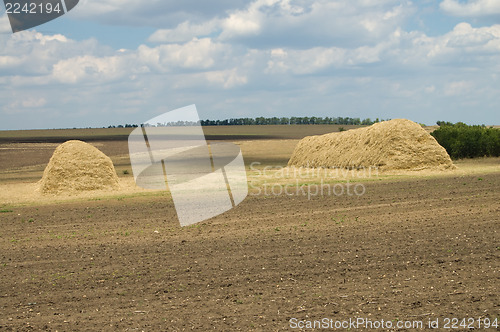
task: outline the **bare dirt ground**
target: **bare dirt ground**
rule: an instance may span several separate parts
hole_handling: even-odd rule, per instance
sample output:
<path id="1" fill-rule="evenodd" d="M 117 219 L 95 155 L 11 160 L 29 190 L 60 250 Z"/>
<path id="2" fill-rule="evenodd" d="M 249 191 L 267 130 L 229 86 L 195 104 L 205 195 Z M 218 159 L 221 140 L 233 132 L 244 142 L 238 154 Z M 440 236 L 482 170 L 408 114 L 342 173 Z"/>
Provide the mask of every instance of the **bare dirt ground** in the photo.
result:
<path id="1" fill-rule="evenodd" d="M 67 201 L 21 202 L 10 204 L 0 201 L 0 330 L 11 331 L 49 330 L 68 331 L 93 330 L 152 331 L 168 330 L 261 331 L 289 330 L 291 319 L 307 320 L 363 318 L 377 320 L 429 322 L 438 318 L 475 318 L 489 318 L 500 319 L 500 245 L 498 234 L 500 230 L 500 161 L 495 158 L 456 162 L 460 171 L 443 174 L 385 175 L 371 179 L 357 179 L 367 189 L 363 195 L 323 195 L 308 198 L 299 192 L 291 195 L 266 195 L 253 190 L 247 199 L 232 211 L 185 229 L 179 227 L 172 201 L 167 193 L 142 193 L 74 198 Z M 26 153 L 26 162 L 12 161 L 0 173 L 0 190 L 15 195 L 14 186 L 29 188 L 41 173 L 43 165 Z M 263 141 L 260 149 L 254 144 L 239 142 L 247 160 L 263 160 L 262 165 L 284 165 L 295 141 L 285 140 L 270 150 L 271 142 Z M 101 150 L 112 157 L 118 169 L 129 167 L 121 144 L 102 142 Z M 271 172 L 269 178 L 257 180 L 258 185 L 273 181 Z M 122 181 L 131 182 L 131 177 L 118 171 Z M 280 185 L 291 183 L 290 179 L 278 178 Z M 46 159 L 46 152 L 32 157 Z M 411 329 L 388 329 L 384 330 L 415 331 Z M 469 330 L 460 327 L 454 331 Z"/>
<path id="2" fill-rule="evenodd" d="M 366 183 L 367 193 L 361 197 L 337 196 L 315 197 L 309 201 L 306 196 L 251 196 L 234 210 L 193 227 L 179 229 L 172 202 L 166 197 L 141 197 L 15 208 L 1 213 L 0 258 L 0 329 L 7 330 L 192 330 L 287 330 L 291 318 L 308 319 L 361 317 L 390 320 L 424 320 L 439 317 L 499 317 L 500 303 L 498 296 L 500 245 L 498 241 L 500 207 L 499 174 L 481 176 Z"/>

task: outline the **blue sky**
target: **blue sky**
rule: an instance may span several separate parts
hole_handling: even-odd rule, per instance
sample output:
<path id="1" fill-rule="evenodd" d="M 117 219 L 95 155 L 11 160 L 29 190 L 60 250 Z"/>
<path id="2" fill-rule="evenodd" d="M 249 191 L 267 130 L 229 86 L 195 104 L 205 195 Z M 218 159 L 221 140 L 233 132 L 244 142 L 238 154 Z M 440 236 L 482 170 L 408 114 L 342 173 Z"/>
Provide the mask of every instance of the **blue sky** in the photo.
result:
<path id="1" fill-rule="evenodd" d="M 438 120 L 500 125 L 500 0 L 430 0 L 416 1 L 386 0 L 319 1 L 291 0 L 222 0 L 209 2 L 153 0 L 147 2 L 127 0 L 81 0 L 78 6 L 63 17 L 28 31 L 12 34 L 3 5 L 0 12 L 0 129 L 100 127 L 112 124 L 141 123 L 166 111 L 196 103 L 201 118 L 220 119 L 235 117 L 280 116 L 333 116 L 369 118 L 405 118 L 432 125 Z"/>

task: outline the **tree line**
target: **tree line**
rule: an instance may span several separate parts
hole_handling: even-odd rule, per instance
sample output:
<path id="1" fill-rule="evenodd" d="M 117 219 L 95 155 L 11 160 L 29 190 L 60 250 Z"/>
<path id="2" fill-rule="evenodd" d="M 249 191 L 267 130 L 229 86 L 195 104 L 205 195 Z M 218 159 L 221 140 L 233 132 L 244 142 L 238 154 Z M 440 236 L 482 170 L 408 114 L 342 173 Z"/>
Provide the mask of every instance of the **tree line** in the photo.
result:
<path id="1" fill-rule="evenodd" d="M 444 147 L 452 159 L 483 157 L 496 157 L 500 156 L 500 129 L 488 128 L 483 125 L 470 125 L 460 122 L 454 124 L 450 122 L 438 121 L 439 128 L 431 133 L 440 145 Z"/>
<path id="2" fill-rule="evenodd" d="M 264 117 L 250 118 L 234 118 L 222 120 L 202 120 L 198 122 L 182 121 L 163 123 L 150 124 L 148 123 L 139 125 L 143 127 L 154 127 L 177 126 L 191 126 L 200 124 L 203 126 L 223 126 L 246 125 L 318 125 L 322 124 L 335 125 L 371 125 L 385 120 L 377 118 L 373 120 L 369 118 L 364 119 L 347 117 L 314 117 L 272 117 L 268 118 Z M 140 126 L 135 124 L 124 124 L 126 125 L 110 126 L 107 128 L 135 128 Z"/>
<path id="3" fill-rule="evenodd" d="M 201 126 L 237 125 L 316 125 L 320 124 L 339 125 L 370 125 L 382 121 L 378 119 L 372 120 L 369 118 L 364 119 L 347 117 L 272 117 L 268 118 L 264 117 L 250 118 L 234 118 L 222 120 L 201 120 Z"/>

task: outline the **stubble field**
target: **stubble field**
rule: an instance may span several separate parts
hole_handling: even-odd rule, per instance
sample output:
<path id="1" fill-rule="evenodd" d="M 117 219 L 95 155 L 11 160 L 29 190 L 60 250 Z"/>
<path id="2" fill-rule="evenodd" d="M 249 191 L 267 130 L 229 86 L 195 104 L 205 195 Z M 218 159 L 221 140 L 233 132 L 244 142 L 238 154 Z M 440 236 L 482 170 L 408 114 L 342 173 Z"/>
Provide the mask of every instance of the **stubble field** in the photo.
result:
<path id="1" fill-rule="evenodd" d="M 324 179 L 327 185 L 363 184 L 365 191 L 363 195 L 303 195 L 299 189 L 290 195 L 261 191 L 262 186 L 318 184 L 318 178 L 301 179 L 300 184 L 290 177 L 274 176 L 287 161 L 298 139 L 306 135 L 334 131 L 333 127 L 300 126 L 300 130 L 277 129 L 264 133 L 262 128 L 236 133 L 232 128 L 206 133 L 213 140 L 231 140 L 240 145 L 247 165 L 251 188 L 248 198 L 233 210 L 202 223 L 184 228 L 179 227 L 172 200 L 168 193 L 137 190 L 134 186 L 127 154 L 126 133 L 92 136 L 87 132 L 45 133 L 0 133 L 0 330 L 57 330 L 61 331 L 96 330 L 150 331 L 168 330 L 269 331 L 290 329 L 292 322 L 328 319 L 339 321 L 358 318 L 391 321 L 394 327 L 383 330 L 416 330 L 395 328 L 398 321 L 423 322 L 439 319 L 442 325 L 444 318 L 473 319 L 496 319 L 500 317 L 498 290 L 500 283 L 500 245 L 498 238 L 500 219 L 500 162 L 499 158 L 457 161 L 458 170 L 444 173 L 378 174 Z M 113 159 L 124 190 L 79 197 L 43 197 L 32 193 L 53 150 L 68 137 L 89 141 Z"/>

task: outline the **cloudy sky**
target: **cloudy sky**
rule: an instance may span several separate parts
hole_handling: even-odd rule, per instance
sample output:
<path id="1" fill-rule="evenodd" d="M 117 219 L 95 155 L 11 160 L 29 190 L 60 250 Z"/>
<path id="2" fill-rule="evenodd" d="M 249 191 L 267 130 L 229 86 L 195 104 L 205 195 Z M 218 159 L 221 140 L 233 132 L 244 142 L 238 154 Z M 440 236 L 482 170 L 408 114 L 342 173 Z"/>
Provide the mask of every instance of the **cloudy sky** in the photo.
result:
<path id="1" fill-rule="evenodd" d="M 500 124 L 500 0 L 344 0 L 254 0 L 173 1 L 169 0 L 80 0 L 79 5 L 63 17 L 28 31 L 12 34 L 4 7 L 0 4 L 0 129 L 100 127 L 112 124 L 141 123 L 166 111 L 196 103 L 201 118 L 222 119 L 234 117 L 281 116 L 333 116 L 369 118 L 407 118 L 430 125 L 440 120 L 478 124 Z"/>

